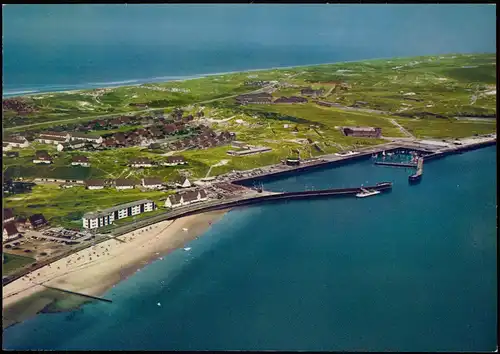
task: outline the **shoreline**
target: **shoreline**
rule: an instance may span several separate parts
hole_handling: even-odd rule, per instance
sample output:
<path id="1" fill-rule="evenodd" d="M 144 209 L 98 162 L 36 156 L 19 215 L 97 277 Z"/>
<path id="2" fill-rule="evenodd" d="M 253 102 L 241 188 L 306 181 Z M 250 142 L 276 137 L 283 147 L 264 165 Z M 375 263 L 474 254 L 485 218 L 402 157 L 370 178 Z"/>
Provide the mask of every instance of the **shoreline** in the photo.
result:
<path id="1" fill-rule="evenodd" d="M 55 290 L 48 289 L 38 284 L 43 284 L 94 296 L 101 296 L 111 289 L 117 284 L 127 279 L 152 262 L 166 256 L 171 252 L 182 247 L 187 243 L 199 237 L 207 231 L 211 224 L 221 219 L 227 210 L 217 211 L 188 216 L 170 221 L 164 221 L 117 237 L 126 243 L 115 240 L 108 240 L 59 260 L 39 269 L 36 274 L 29 274 L 3 287 L 3 329 L 29 319 L 40 313 L 64 312 L 74 310 L 90 300 L 76 295 L 65 294 Z M 182 231 L 185 227 L 189 231 Z"/>
<path id="2" fill-rule="evenodd" d="M 48 285 L 93 296 L 100 296 L 108 291 L 116 284 L 128 278 L 145 266 L 203 234 L 209 227 L 211 223 L 217 221 L 230 209 L 226 208 L 221 210 L 203 212 L 170 220 L 161 221 L 116 237 L 128 243 L 122 243 L 113 239 L 105 241 L 70 255 L 37 270 L 37 275 L 30 273 L 4 286 L 4 304 L 4 329 L 40 313 L 49 313 L 71 311 L 90 301 L 77 295 L 64 295 L 60 292 L 41 287 L 37 282 L 42 282 Z M 102 258 L 78 262 L 79 257 L 91 257 L 96 248 L 101 250 L 108 248 L 112 250 Z M 456 150 L 474 150 L 478 148 L 485 147 L 484 142 L 470 146 L 463 146 Z M 73 305 L 58 306 L 66 301 Z M 188 228 L 188 232 L 182 231 L 184 227 Z M 438 155 L 449 155 L 442 152 Z M 56 271 L 55 267 L 63 268 Z M 73 276 L 78 274 L 78 280 Z M 71 265 L 66 262 L 73 261 Z"/>
<path id="3" fill-rule="evenodd" d="M 240 73 L 249 73 L 259 71 L 281 70 L 317 66 L 337 64 L 343 64 L 370 61 L 379 60 L 395 60 L 408 59 L 421 56 L 388 57 L 384 57 L 343 61 L 326 62 L 322 63 L 287 66 L 283 66 L 264 68 L 250 69 L 246 69 L 235 71 L 181 75 L 175 80 L 176 75 L 154 77 L 150 78 L 121 80 L 117 81 L 112 81 L 105 83 L 93 83 L 73 84 L 67 86 L 84 86 L 83 88 L 65 89 L 58 91 L 37 91 L 33 88 L 17 89 L 11 89 L 15 92 L 11 94 L 7 93 L 3 93 L 2 98 L 7 98 L 26 97 L 47 94 L 75 93 L 77 92 L 96 89 L 108 89 L 124 87 L 131 87 L 145 84 L 175 82 L 181 82 L 205 78 L 212 76 L 224 75 Z M 495 54 L 493 53 L 448 53 L 446 54 L 430 54 L 426 56 L 470 55 L 474 55 Z M 96 86 L 101 84 L 104 85 L 114 85 L 112 86 Z M 171 77 L 174 79 L 164 79 Z M 56 84 L 47 86 L 57 86 Z"/>

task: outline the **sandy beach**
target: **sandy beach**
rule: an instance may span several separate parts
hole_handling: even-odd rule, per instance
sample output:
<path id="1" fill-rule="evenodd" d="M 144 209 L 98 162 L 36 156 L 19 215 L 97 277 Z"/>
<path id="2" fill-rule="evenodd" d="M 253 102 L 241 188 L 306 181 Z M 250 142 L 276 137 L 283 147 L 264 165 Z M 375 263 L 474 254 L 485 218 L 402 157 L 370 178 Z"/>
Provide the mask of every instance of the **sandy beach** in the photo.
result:
<path id="1" fill-rule="evenodd" d="M 154 260 L 165 255 L 175 249 L 181 247 L 206 231 L 210 224 L 221 218 L 226 211 L 217 211 L 189 216 L 171 221 L 164 221 L 118 237 L 118 240 L 112 239 L 73 254 L 37 270 L 3 287 L 4 328 L 34 315 L 45 307 L 51 300 L 37 298 L 37 295 L 47 294 L 47 289 L 40 284 L 95 296 L 100 296 L 114 285 L 126 278 Z M 14 308 L 22 305 L 23 312 L 18 314 Z M 29 300 L 29 310 L 25 303 Z M 5 309 L 10 309 L 7 317 Z"/>

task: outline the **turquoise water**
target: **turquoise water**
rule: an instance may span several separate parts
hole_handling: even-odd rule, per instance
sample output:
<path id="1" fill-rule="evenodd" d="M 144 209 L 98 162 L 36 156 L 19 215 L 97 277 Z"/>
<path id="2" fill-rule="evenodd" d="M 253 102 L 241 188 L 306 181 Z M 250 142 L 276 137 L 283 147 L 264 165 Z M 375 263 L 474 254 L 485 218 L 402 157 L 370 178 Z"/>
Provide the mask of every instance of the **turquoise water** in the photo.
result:
<path id="1" fill-rule="evenodd" d="M 451 351 L 490 351 L 496 349 L 496 280 L 496 147 L 490 147 L 426 163 L 423 180 L 419 185 L 409 186 L 407 180 L 410 170 L 375 166 L 368 161 L 327 170 L 299 175 L 265 184 L 267 189 L 296 191 L 309 186 L 317 188 L 357 186 L 362 183 L 394 181 L 393 192 L 366 199 L 352 198 L 287 202 L 232 210 L 202 236 L 189 244 L 191 251 L 177 250 L 163 260 L 155 262 L 108 292 L 105 297 L 113 299 L 113 303 L 93 303 L 71 313 L 41 315 L 5 330 L 3 347 L 10 349 L 115 349 L 162 350 L 217 349 Z"/>

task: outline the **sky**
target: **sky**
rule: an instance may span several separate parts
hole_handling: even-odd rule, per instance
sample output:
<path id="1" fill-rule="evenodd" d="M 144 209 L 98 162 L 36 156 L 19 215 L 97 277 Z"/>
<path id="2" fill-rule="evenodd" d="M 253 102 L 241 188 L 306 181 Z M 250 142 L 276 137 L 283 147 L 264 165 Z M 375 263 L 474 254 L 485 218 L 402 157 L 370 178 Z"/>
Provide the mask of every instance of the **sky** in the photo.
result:
<path id="1" fill-rule="evenodd" d="M 369 5 L 305 4 L 202 4 L 173 5 L 165 4 L 106 4 L 22 5 L 10 4 L 3 7 L 3 51 L 4 87 L 27 87 L 31 85 L 64 84 L 152 77 L 160 75 L 183 75 L 279 66 L 315 64 L 337 61 L 455 53 L 496 52 L 496 6 L 484 4 L 439 5 L 435 4 L 411 5 L 377 4 Z"/>
<path id="2" fill-rule="evenodd" d="M 451 51 L 494 51 L 496 44 L 496 6 L 463 4 L 457 5 L 397 5 L 389 4 L 361 5 L 252 5 L 239 4 L 173 5 L 90 5 L 86 4 L 68 5 L 9 5 L 4 8 L 3 23 L 4 39 L 6 43 L 14 42 L 32 46 L 34 42 L 49 44 L 56 42 L 71 45 L 81 45 L 87 43 L 110 45 L 125 45 L 129 43 L 148 45 L 176 45 L 217 44 L 230 45 L 240 42 L 284 46 L 289 44 L 363 47 L 378 46 L 399 48 L 412 47 L 424 52 L 437 51 L 447 48 Z"/>

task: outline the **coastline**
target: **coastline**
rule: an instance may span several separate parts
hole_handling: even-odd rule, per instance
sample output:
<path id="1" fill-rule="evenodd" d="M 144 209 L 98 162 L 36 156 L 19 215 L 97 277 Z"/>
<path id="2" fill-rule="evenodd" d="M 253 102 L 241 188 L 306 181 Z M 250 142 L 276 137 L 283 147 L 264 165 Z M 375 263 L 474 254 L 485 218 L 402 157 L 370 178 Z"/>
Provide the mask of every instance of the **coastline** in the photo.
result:
<path id="1" fill-rule="evenodd" d="M 46 94 L 67 93 L 73 93 L 95 89 L 108 89 L 124 87 L 131 87 L 145 84 L 175 82 L 181 82 L 204 78 L 212 76 L 224 75 L 240 73 L 248 73 L 260 71 L 280 70 L 337 64 L 343 64 L 360 62 L 378 60 L 399 60 L 407 58 L 413 58 L 414 56 L 406 57 L 389 57 L 369 58 L 345 61 L 339 61 L 310 64 L 274 67 L 251 69 L 245 69 L 237 71 L 210 73 L 193 74 L 177 76 L 176 75 L 155 77 L 140 79 L 130 79 L 126 80 L 112 81 L 105 83 L 93 83 L 73 84 L 67 86 L 82 86 L 82 88 L 74 88 L 62 89 L 59 91 L 48 91 L 38 90 L 34 88 L 12 89 L 13 93 L 3 94 L 2 98 L 26 97 Z M 488 53 L 448 53 L 446 54 L 434 54 L 431 56 L 446 55 L 459 55 L 490 54 Z M 57 84 L 52 84 L 51 86 L 57 86 Z M 112 86 L 104 86 L 105 85 L 114 85 Z M 102 84 L 103 86 L 97 86 Z"/>
<path id="2" fill-rule="evenodd" d="M 190 241 L 200 236 L 209 228 L 210 224 L 220 219 L 229 210 L 223 210 L 188 216 L 170 221 L 164 221 L 151 226 L 136 230 L 118 237 L 122 242 L 115 240 L 109 240 L 71 255 L 39 269 L 36 274 L 30 274 L 7 285 L 3 288 L 3 329 L 32 317 L 41 312 L 58 312 L 75 309 L 90 300 L 76 295 L 68 295 L 54 290 L 48 289 L 38 284 L 42 283 L 46 285 L 94 296 L 101 296 L 115 285 L 129 277 L 153 261 L 181 247 Z"/>

